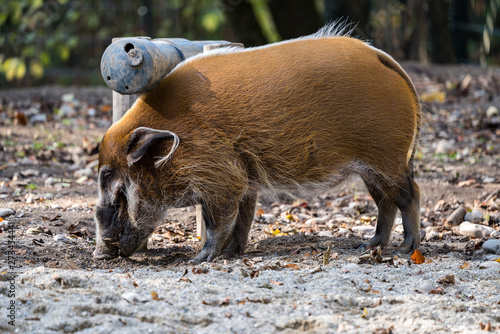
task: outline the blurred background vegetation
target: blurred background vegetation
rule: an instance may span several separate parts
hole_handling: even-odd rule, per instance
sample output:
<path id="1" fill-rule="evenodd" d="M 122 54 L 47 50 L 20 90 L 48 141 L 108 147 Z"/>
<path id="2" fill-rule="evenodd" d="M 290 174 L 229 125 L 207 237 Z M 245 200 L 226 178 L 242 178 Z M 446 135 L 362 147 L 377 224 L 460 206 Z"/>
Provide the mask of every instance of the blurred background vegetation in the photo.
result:
<path id="1" fill-rule="evenodd" d="M 500 65 L 500 0 L 254 0 L 4 0 L 0 0 L 0 88 L 17 87 L 43 84 L 84 85 L 104 84 L 100 74 L 100 58 L 113 37 L 131 36 L 170 37 L 181 37 L 193 40 L 220 39 L 244 43 L 246 47 L 260 45 L 310 34 L 316 31 L 327 22 L 341 18 L 348 18 L 358 24 L 354 35 L 370 41 L 399 60 L 412 60 L 427 63 L 472 63 L 484 65 Z"/>

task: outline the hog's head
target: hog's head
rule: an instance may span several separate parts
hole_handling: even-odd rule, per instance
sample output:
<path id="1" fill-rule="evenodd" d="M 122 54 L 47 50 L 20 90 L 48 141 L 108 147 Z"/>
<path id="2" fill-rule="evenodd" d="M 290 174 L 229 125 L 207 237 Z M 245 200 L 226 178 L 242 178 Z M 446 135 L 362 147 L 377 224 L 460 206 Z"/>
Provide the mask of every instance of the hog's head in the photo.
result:
<path id="1" fill-rule="evenodd" d="M 112 126 L 105 135 L 101 144 L 99 158 L 99 174 L 98 179 L 99 197 L 95 212 L 96 224 L 96 248 L 93 256 L 98 259 L 107 259 L 114 258 L 120 255 L 126 257 L 131 255 L 146 244 L 149 237 L 159 223 L 163 222 L 168 207 L 172 205 L 174 195 L 168 193 L 168 189 L 164 189 L 165 183 L 170 182 L 164 178 L 167 173 L 164 169 L 178 146 L 179 142 L 178 136 L 170 131 L 160 130 L 144 127 L 124 131 L 123 128 Z"/>

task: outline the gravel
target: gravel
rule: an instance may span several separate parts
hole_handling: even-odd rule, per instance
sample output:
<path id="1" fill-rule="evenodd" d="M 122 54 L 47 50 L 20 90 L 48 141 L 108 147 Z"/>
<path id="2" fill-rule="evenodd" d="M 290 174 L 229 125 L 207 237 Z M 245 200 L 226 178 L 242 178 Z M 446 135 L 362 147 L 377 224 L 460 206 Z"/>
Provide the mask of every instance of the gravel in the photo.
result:
<path id="1" fill-rule="evenodd" d="M 181 264 L 175 269 L 165 269 L 155 266 L 138 269 L 63 270 L 40 267 L 23 270 L 16 279 L 17 316 L 16 333 L 163 333 L 167 332 L 204 333 L 224 332 L 247 333 L 291 332 L 354 333 L 364 332 L 395 333 L 482 333 L 481 326 L 488 323 L 500 330 L 500 263 L 489 261 L 499 266 L 479 269 L 481 261 L 465 262 L 457 258 L 445 256 L 429 258 L 425 264 L 416 265 L 404 258 L 397 258 L 391 262 L 378 264 L 357 264 L 358 257 L 342 256 L 323 267 L 321 260 L 301 260 L 287 257 L 240 259 L 193 266 Z M 437 283 L 444 275 L 452 275 L 455 284 Z M 3 290 L 0 296 L 0 305 L 7 305 L 8 300 Z M 13 329 L 1 321 L 0 328 L 3 332 Z"/>

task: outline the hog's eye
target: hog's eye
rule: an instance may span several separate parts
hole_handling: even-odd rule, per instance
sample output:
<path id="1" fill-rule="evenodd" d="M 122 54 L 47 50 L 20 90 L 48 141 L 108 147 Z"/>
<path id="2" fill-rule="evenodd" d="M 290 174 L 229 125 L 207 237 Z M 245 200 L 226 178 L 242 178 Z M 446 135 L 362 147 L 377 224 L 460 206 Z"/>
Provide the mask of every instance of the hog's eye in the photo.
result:
<path id="1" fill-rule="evenodd" d="M 100 173 L 100 180 L 101 186 L 102 188 L 106 188 L 112 181 L 114 176 L 114 172 L 108 167 L 103 167 Z"/>

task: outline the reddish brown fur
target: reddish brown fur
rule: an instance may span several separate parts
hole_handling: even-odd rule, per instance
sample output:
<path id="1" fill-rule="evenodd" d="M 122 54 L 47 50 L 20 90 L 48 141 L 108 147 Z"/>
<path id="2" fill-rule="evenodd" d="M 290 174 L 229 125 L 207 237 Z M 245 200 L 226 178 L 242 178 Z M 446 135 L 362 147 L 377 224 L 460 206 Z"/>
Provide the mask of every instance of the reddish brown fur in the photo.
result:
<path id="1" fill-rule="evenodd" d="M 109 129 L 101 145 L 100 166 L 109 166 L 123 182 L 137 182 L 140 199 L 147 202 L 164 203 L 166 207 L 203 202 L 214 221 L 216 237 L 217 249 L 200 256 L 197 260 L 212 259 L 231 241 L 234 220 L 243 209 L 238 207 L 246 197 L 254 197 L 257 191 L 306 190 L 319 185 L 331 185 L 350 172 L 360 173 L 375 199 L 396 203 L 400 209 L 418 198 L 418 188 L 412 179 L 412 153 L 420 122 L 420 107 L 411 81 L 392 58 L 358 40 L 346 37 L 295 40 L 261 48 L 199 56 L 180 65 L 153 91 L 142 96 L 123 118 Z M 169 153 L 172 142 L 168 140 L 151 147 L 144 159 L 129 167 L 127 163 L 127 145 L 131 135 L 138 126 L 171 131 L 180 137 L 180 145 L 170 160 L 162 168 L 154 169 L 154 160 Z M 374 240 L 372 244 L 386 244 L 387 227 L 380 232 L 383 240 Z M 412 240 L 407 251 L 417 247 L 419 240 Z M 406 199 L 400 188 L 414 195 Z M 417 219 L 414 206 L 409 219 Z M 408 227 L 408 233 L 415 237 L 414 228 Z"/>

